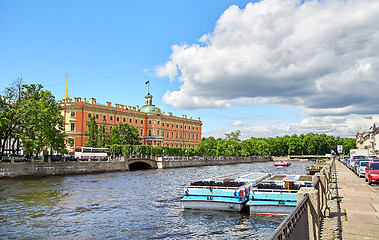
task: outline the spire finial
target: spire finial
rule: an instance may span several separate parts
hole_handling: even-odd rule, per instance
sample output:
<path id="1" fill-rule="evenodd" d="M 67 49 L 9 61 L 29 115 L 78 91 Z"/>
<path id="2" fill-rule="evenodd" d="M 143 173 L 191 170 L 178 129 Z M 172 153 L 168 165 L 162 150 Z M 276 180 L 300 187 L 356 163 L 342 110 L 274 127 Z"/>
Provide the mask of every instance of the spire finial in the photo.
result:
<path id="1" fill-rule="evenodd" d="M 65 100 L 69 99 L 68 94 L 68 72 L 66 72 L 66 82 L 65 93 L 64 98 Z"/>
<path id="2" fill-rule="evenodd" d="M 147 86 L 148 84 L 148 95 L 150 95 L 150 87 L 149 78 L 145 83 Z"/>

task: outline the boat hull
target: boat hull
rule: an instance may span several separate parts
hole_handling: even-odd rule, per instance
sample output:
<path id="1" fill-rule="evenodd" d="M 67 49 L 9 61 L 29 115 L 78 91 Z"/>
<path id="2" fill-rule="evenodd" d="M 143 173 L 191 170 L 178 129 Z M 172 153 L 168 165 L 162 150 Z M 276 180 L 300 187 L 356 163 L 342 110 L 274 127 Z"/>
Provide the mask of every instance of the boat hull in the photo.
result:
<path id="1" fill-rule="evenodd" d="M 181 201 L 183 208 L 188 209 L 189 209 L 212 210 L 242 212 L 248 211 L 246 204 L 247 200 L 243 202 L 218 201 L 210 200 L 190 200 L 182 199 Z"/>
<path id="2" fill-rule="evenodd" d="M 288 205 L 268 204 L 249 204 L 246 206 L 249 206 L 251 215 L 252 214 L 267 215 L 287 215 L 289 214 L 295 209 L 296 205 L 292 206 L 293 205 Z"/>

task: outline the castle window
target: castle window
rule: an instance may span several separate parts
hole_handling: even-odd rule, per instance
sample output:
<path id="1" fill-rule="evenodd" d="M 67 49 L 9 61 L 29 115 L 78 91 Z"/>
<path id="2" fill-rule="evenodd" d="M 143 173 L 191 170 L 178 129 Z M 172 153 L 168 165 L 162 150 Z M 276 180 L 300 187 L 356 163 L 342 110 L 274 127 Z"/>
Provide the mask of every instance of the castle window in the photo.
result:
<path id="1" fill-rule="evenodd" d="M 110 118 L 110 121 L 113 121 L 113 116 L 108 117 Z"/>
<path id="2" fill-rule="evenodd" d="M 150 128 L 148 131 L 148 136 L 152 136 L 152 133 Z"/>
<path id="3" fill-rule="evenodd" d="M 95 117 L 97 119 L 99 119 L 99 114 L 96 114 Z"/>
<path id="4" fill-rule="evenodd" d="M 71 131 L 75 131 L 75 123 L 71 123 Z"/>
<path id="5" fill-rule="evenodd" d="M 75 112 L 71 112 L 71 117 L 75 117 Z"/>
<path id="6" fill-rule="evenodd" d="M 144 128 L 140 129 L 140 136 L 143 136 L 143 129 Z"/>
<path id="7" fill-rule="evenodd" d="M 88 113 L 88 118 L 91 118 L 92 116 L 92 114 L 90 113 Z"/>
<path id="8" fill-rule="evenodd" d="M 106 121 L 106 115 L 103 115 L 103 121 Z"/>
<path id="9" fill-rule="evenodd" d="M 116 121 L 119 122 L 120 120 L 120 118 L 118 117 L 116 117 Z"/>
<path id="10" fill-rule="evenodd" d="M 126 122 L 126 118 L 123 118 L 123 122 Z"/>
<path id="11" fill-rule="evenodd" d="M 148 124 L 151 125 L 152 123 L 151 119 L 150 121 L 149 119 Z"/>
<path id="12" fill-rule="evenodd" d="M 140 123 L 143 124 L 143 120 L 141 120 Z"/>

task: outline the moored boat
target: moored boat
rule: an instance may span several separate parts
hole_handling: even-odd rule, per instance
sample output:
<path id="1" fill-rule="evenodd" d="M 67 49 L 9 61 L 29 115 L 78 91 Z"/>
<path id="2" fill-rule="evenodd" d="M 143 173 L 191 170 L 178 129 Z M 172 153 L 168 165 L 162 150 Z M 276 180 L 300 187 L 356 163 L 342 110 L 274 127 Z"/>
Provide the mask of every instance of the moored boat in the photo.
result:
<path id="1" fill-rule="evenodd" d="M 292 164 L 287 161 L 277 161 L 273 163 L 275 164 L 274 165 L 277 167 L 287 167 L 291 165 Z"/>
<path id="2" fill-rule="evenodd" d="M 251 214 L 276 215 L 286 215 L 293 211 L 297 204 L 297 200 L 296 195 L 298 191 L 301 187 L 312 187 L 312 176 L 290 175 L 277 175 L 272 177 L 271 177 L 264 180 L 251 189 L 251 193 L 250 198 L 246 205 L 249 206 Z"/>
<path id="3" fill-rule="evenodd" d="M 270 175 L 266 173 L 250 172 L 252 173 L 243 173 L 227 175 L 201 181 L 194 182 L 189 185 L 184 187 L 183 197 L 181 201 L 183 208 L 188 209 L 218 210 L 229 211 L 238 211 L 240 212 L 246 210 L 246 203 L 249 198 L 250 189 L 258 183 Z"/>
<path id="4" fill-rule="evenodd" d="M 312 165 L 311 166 L 306 168 L 307 172 L 307 175 L 314 175 L 316 173 L 321 171 L 322 169 L 326 164 L 326 162 L 325 161 L 321 161 L 319 160 L 317 161 Z"/>

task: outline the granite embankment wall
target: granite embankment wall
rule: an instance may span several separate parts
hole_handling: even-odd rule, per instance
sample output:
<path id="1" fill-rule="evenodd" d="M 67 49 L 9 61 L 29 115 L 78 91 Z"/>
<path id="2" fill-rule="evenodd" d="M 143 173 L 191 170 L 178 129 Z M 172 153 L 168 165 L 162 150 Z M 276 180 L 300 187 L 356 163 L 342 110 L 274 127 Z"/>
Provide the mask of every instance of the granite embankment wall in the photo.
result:
<path id="1" fill-rule="evenodd" d="M 128 162 L 87 162 L 83 163 L 79 162 L 66 162 L 58 163 L 52 162 L 54 163 L 12 163 L 14 164 L 6 163 L 0 164 L 0 178 L 32 177 L 48 176 L 55 175 L 70 175 L 74 174 L 97 173 L 104 172 L 125 171 L 129 170 Z"/>
<path id="2" fill-rule="evenodd" d="M 128 167 L 137 162 L 143 162 L 151 166 L 149 168 L 157 168 L 161 169 L 170 168 L 191 167 L 202 166 L 223 165 L 271 161 L 271 159 L 267 157 L 238 157 L 240 158 L 227 157 L 221 158 L 221 157 L 197 159 L 179 158 L 174 158 L 162 159 L 161 157 L 157 158 L 153 157 L 155 159 L 143 158 L 139 159 L 133 158 L 134 159 L 123 158 L 118 161 L 100 162 L 57 162 L 35 163 L 0 163 L 0 178 L 34 177 L 58 175 L 86 174 L 89 173 L 113 172 L 120 171 L 127 171 L 132 168 Z"/>

